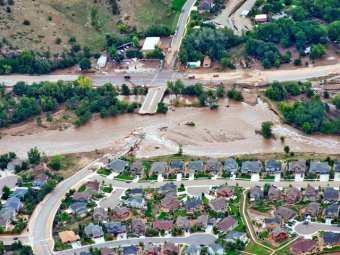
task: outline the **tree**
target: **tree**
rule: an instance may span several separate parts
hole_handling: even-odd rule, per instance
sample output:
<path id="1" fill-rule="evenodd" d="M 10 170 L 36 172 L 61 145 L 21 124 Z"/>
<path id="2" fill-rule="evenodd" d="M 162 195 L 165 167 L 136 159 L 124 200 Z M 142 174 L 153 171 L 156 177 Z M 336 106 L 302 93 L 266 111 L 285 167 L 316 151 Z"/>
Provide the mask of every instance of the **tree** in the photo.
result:
<path id="1" fill-rule="evenodd" d="M 123 84 L 122 87 L 122 94 L 125 96 L 129 96 L 130 94 L 130 88 L 125 84 Z"/>
<path id="2" fill-rule="evenodd" d="M 320 58 L 326 55 L 327 54 L 327 50 L 326 50 L 325 46 L 321 45 L 323 44 L 318 44 L 316 45 L 312 45 L 311 48 L 310 53 L 310 57 L 311 59 L 315 59 Z"/>
<path id="3" fill-rule="evenodd" d="M 272 137 L 273 135 L 272 131 L 272 127 L 273 123 L 270 121 L 266 121 L 261 124 L 261 131 L 264 138 L 268 139 Z"/>
<path id="4" fill-rule="evenodd" d="M 167 82 L 167 86 L 170 92 L 176 95 L 177 98 L 177 95 L 182 94 L 183 94 L 184 90 L 185 90 L 185 86 L 183 82 L 181 82 L 183 81 L 178 79 L 174 82 L 170 81 Z"/>
<path id="5" fill-rule="evenodd" d="M 284 152 L 287 154 L 289 154 L 290 150 L 290 148 L 287 144 L 284 148 Z"/>
<path id="6" fill-rule="evenodd" d="M 331 99 L 331 103 L 335 105 L 336 107 L 336 109 L 340 109 L 340 94 L 337 94 L 336 96 Z"/>
<path id="7" fill-rule="evenodd" d="M 61 169 L 62 161 L 63 157 L 60 155 L 55 155 L 49 163 L 48 165 L 53 169 L 57 171 Z"/>
<path id="8" fill-rule="evenodd" d="M 3 193 L 2 196 L 3 199 L 6 200 L 9 198 L 10 192 L 9 186 L 8 188 L 6 185 L 5 185 L 2 190 Z"/>
<path id="9" fill-rule="evenodd" d="M 133 40 L 134 47 L 138 47 L 139 43 L 139 40 L 137 36 L 133 36 L 132 40 Z"/>
<path id="10" fill-rule="evenodd" d="M 225 89 L 223 85 L 222 84 L 218 86 L 216 93 L 217 97 L 222 98 L 225 96 Z"/>
<path id="11" fill-rule="evenodd" d="M 28 159 L 30 164 L 35 165 L 39 164 L 41 159 L 41 154 L 37 148 L 38 147 L 33 147 L 35 148 L 31 148 L 27 154 L 28 154 Z"/>
<path id="12" fill-rule="evenodd" d="M 79 66 L 82 71 L 87 71 L 87 70 L 91 69 L 91 62 L 88 58 L 84 58 L 80 61 Z"/>
<path id="13" fill-rule="evenodd" d="M 162 102 L 161 102 L 159 103 L 158 104 L 157 109 L 157 113 L 161 113 L 166 114 L 168 110 L 168 106 Z"/>
<path id="14" fill-rule="evenodd" d="M 340 20 L 337 20 L 329 24 L 328 29 L 328 33 L 329 37 L 332 41 L 336 41 L 339 42 L 340 40 Z"/>

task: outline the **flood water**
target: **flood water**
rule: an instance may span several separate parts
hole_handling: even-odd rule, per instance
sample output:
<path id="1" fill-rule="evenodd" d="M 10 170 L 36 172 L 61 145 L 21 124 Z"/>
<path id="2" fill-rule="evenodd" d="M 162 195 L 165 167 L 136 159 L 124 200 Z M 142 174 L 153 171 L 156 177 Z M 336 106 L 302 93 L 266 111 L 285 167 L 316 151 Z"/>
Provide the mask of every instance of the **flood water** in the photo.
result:
<path id="1" fill-rule="evenodd" d="M 227 99 L 220 104 L 219 109 L 215 111 L 205 108 L 179 107 L 169 111 L 166 115 L 144 116 L 136 114 L 126 114 L 113 118 L 93 120 L 84 127 L 67 129 L 63 131 L 53 130 L 46 130 L 41 128 L 33 129 L 28 127 L 30 135 L 16 135 L 18 130 L 24 126 L 1 131 L 6 134 L 0 139 L 0 153 L 14 151 L 20 156 L 25 157 L 28 150 L 35 146 L 49 155 L 91 151 L 98 149 L 112 148 L 122 143 L 123 139 L 134 134 L 140 134 L 144 137 L 137 152 L 137 156 L 144 157 L 176 153 L 181 145 L 184 154 L 217 157 L 241 154 L 283 152 L 283 146 L 279 138 L 282 135 L 286 136 L 285 145 L 289 145 L 292 151 L 299 152 L 338 153 L 340 149 L 340 136 L 306 135 L 291 127 L 281 124 L 277 116 L 268 109 L 267 105 L 261 102 L 254 106 L 243 103 L 229 103 Z M 269 120 L 274 123 L 274 132 L 278 139 L 274 140 L 265 140 L 254 131 L 259 130 L 262 122 Z M 194 128 L 184 124 L 191 121 L 195 123 Z"/>

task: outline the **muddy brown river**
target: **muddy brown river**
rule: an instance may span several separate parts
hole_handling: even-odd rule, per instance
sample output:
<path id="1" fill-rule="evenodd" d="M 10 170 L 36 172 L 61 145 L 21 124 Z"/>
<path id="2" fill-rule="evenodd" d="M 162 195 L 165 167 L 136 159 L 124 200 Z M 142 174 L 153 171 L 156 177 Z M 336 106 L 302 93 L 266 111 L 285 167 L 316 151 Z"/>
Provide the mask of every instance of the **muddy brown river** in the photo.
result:
<path id="1" fill-rule="evenodd" d="M 259 130 L 263 121 L 271 120 L 274 124 L 273 130 L 277 137 L 285 136 L 285 145 L 289 145 L 292 151 L 299 152 L 340 153 L 340 136 L 306 135 L 291 127 L 281 124 L 277 116 L 268 109 L 267 105 L 261 102 L 254 106 L 243 103 L 230 102 L 226 99 L 220 105 L 219 109 L 215 111 L 205 108 L 182 107 L 170 109 L 166 115 L 142 116 L 135 114 L 126 114 L 113 118 L 93 120 L 84 127 L 67 129 L 63 131 L 53 130 L 47 130 L 40 128 L 33 128 L 29 126 L 15 127 L 1 131 L 5 134 L 0 140 L 0 153 L 15 151 L 20 157 L 25 157 L 28 150 L 35 146 L 49 155 L 91 151 L 98 149 L 112 148 L 124 142 L 124 138 L 134 135 L 139 135 L 143 137 L 136 156 L 147 157 L 176 153 L 181 145 L 184 154 L 217 157 L 241 154 L 283 152 L 283 146 L 279 139 L 266 140 L 254 132 Z M 21 129 L 31 129 L 31 134 L 14 135 Z M 188 122 L 195 122 L 194 128 L 184 124 Z"/>

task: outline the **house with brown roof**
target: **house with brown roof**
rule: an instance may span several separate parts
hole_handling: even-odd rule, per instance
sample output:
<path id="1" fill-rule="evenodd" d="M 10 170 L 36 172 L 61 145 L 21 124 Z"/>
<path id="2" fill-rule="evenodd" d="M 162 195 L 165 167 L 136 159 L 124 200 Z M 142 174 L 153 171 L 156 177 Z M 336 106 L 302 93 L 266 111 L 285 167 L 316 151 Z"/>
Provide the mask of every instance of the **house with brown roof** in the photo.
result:
<path id="1" fill-rule="evenodd" d="M 93 213 L 92 216 L 92 217 L 95 222 L 106 221 L 108 218 L 108 214 L 105 210 L 104 208 L 98 207 L 100 208 L 95 208 Z"/>
<path id="2" fill-rule="evenodd" d="M 212 62 L 210 57 L 207 55 L 205 55 L 203 59 L 203 68 L 210 68 L 211 66 L 211 62 Z"/>
<path id="3" fill-rule="evenodd" d="M 279 189 L 275 186 L 271 186 L 269 189 L 268 194 L 268 199 L 272 202 L 276 202 L 281 200 L 281 190 Z"/>
<path id="4" fill-rule="evenodd" d="M 275 229 L 270 233 L 269 238 L 275 241 L 281 241 L 288 238 L 289 236 L 286 230 L 280 227 L 279 227 Z"/>
<path id="5" fill-rule="evenodd" d="M 222 164 L 219 160 L 215 159 L 208 159 L 206 163 L 206 173 L 209 173 L 215 175 L 219 172 L 220 172 L 222 168 Z"/>
<path id="6" fill-rule="evenodd" d="M 315 188 L 311 186 L 310 186 L 306 188 L 304 194 L 304 200 L 307 201 L 314 201 L 318 198 L 319 194 L 319 193 L 318 189 Z"/>
<path id="7" fill-rule="evenodd" d="M 233 196 L 234 194 L 234 188 L 230 186 L 225 185 L 221 185 L 221 187 L 217 190 L 216 195 L 218 197 L 222 197 L 229 198 Z"/>
<path id="8" fill-rule="evenodd" d="M 120 207 L 116 206 L 115 208 L 114 206 L 113 213 L 117 219 L 118 218 L 120 220 L 124 220 L 128 219 L 131 215 L 131 214 L 130 210 L 126 207 Z"/>
<path id="9" fill-rule="evenodd" d="M 196 221 L 196 226 L 204 229 L 207 227 L 209 218 L 207 215 L 204 214 L 199 216 L 198 217 Z"/>
<path id="10" fill-rule="evenodd" d="M 92 189 L 98 192 L 100 187 L 100 183 L 97 181 L 88 181 L 86 184 L 86 189 Z"/>
<path id="11" fill-rule="evenodd" d="M 262 201 L 264 198 L 264 194 L 262 190 L 259 186 L 254 186 L 256 187 L 251 188 L 250 193 L 250 201 Z"/>
<path id="12" fill-rule="evenodd" d="M 49 178 L 49 176 L 44 173 L 40 173 L 42 174 L 38 174 L 33 180 L 32 185 L 35 187 L 43 187 L 48 180 Z"/>
<path id="13" fill-rule="evenodd" d="M 103 255 L 115 255 L 117 254 L 112 248 L 108 247 L 103 247 L 102 249 L 101 247 L 100 254 Z"/>
<path id="14" fill-rule="evenodd" d="M 182 229 L 186 231 L 188 231 L 191 227 L 191 223 L 187 217 L 179 216 L 178 216 L 176 220 L 176 223 L 175 224 L 178 229 Z"/>
<path id="15" fill-rule="evenodd" d="M 74 201 L 81 202 L 88 202 L 92 196 L 92 192 L 91 194 L 90 190 L 86 190 L 82 192 L 78 192 L 74 193 L 72 197 Z"/>
<path id="16" fill-rule="evenodd" d="M 278 209 L 274 211 L 274 215 L 281 218 L 282 221 L 286 222 L 288 221 L 296 215 L 296 212 L 288 208 L 281 206 L 279 207 L 278 208 Z"/>
<path id="17" fill-rule="evenodd" d="M 59 232 L 59 236 L 61 240 L 62 243 L 70 243 L 75 242 L 80 240 L 80 239 L 79 235 L 77 235 L 73 232 L 75 231 L 66 230 L 68 231 L 65 231 Z"/>
<path id="18" fill-rule="evenodd" d="M 145 168 L 142 162 L 140 161 L 135 161 L 137 162 L 133 162 L 130 166 L 130 172 L 132 176 L 140 176 L 140 177 L 144 175 L 144 172 Z"/>
<path id="19" fill-rule="evenodd" d="M 226 198 L 222 197 L 218 198 L 217 198 L 213 200 L 211 200 L 209 204 L 211 208 L 215 211 L 220 212 L 226 211 L 228 208 L 228 204 Z"/>
<path id="20" fill-rule="evenodd" d="M 287 192 L 285 196 L 285 199 L 286 203 L 290 204 L 294 204 L 299 201 L 301 197 L 301 193 L 299 189 L 294 187 L 293 187 L 291 188 L 287 191 Z"/>
<path id="21" fill-rule="evenodd" d="M 143 219 L 134 219 L 131 224 L 132 232 L 137 235 L 144 235 L 146 228 L 145 224 Z"/>
<path id="22" fill-rule="evenodd" d="M 303 180 L 305 174 L 307 169 L 306 162 L 305 160 L 301 160 L 297 161 L 293 161 L 289 163 L 289 168 L 287 169 L 293 173 L 294 173 L 296 181 L 297 180 Z"/>
<path id="23" fill-rule="evenodd" d="M 161 248 L 155 245 L 147 244 L 144 248 L 142 255 L 161 255 Z"/>
<path id="24" fill-rule="evenodd" d="M 217 224 L 218 229 L 225 233 L 232 230 L 237 227 L 238 223 L 238 221 L 233 218 L 234 217 L 229 216 L 223 219 L 218 223 Z"/>
<path id="25" fill-rule="evenodd" d="M 173 229 L 173 222 L 169 220 L 157 220 L 153 222 L 153 229 L 161 231 L 162 230 L 168 231 Z"/>
<path id="26" fill-rule="evenodd" d="M 319 215 L 320 209 L 320 204 L 316 202 L 313 202 L 309 204 L 303 209 L 305 216 L 306 217 L 310 217 L 315 218 Z"/>
<path id="27" fill-rule="evenodd" d="M 180 205 L 180 201 L 176 198 L 178 197 L 170 196 L 165 196 L 161 201 L 162 211 L 167 212 L 171 210 L 175 210 L 179 208 Z"/>
<path id="28" fill-rule="evenodd" d="M 166 242 L 163 247 L 162 252 L 163 255 L 178 255 L 179 253 L 179 247 L 175 244 L 172 242 Z"/>
<path id="29" fill-rule="evenodd" d="M 309 239 L 304 239 L 303 237 L 299 237 L 296 241 L 294 241 L 290 249 L 289 250 L 292 254 L 296 255 L 307 254 L 312 252 L 316 247 L 316 241 Z"/>
<path id="30" fill-rule="evenodd" d="M 45 173 L 45 172 L 50 170 L 47 164 L 48 163 L 41 162 L 43 163 L 40 163 L 33 168 L 33 172 L 37 174 L 40 174 Z"/>

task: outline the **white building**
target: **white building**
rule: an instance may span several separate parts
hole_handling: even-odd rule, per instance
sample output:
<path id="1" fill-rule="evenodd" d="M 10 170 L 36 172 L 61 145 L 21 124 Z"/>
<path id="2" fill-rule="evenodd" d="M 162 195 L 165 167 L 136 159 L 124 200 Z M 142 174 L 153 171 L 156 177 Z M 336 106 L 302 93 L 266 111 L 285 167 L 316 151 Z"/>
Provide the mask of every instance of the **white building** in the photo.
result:
<path id="1" fill-rule="evenodd" d="M 97 61 L 96 67 L 94 67 L 98 70 L 100 70 L 100 69 L 105 67 L 106 65 L 107 60 L 107 56 L 103 56 L 103 54 Z"/>
<path id="2" fill-rule="evenodd" d="M 161 44 L 160 37 L 146 37 L 146 38 L 143 45 L 142 50 L 143 53 L 146 54 L 154 51 L 155 48 Z"/>

